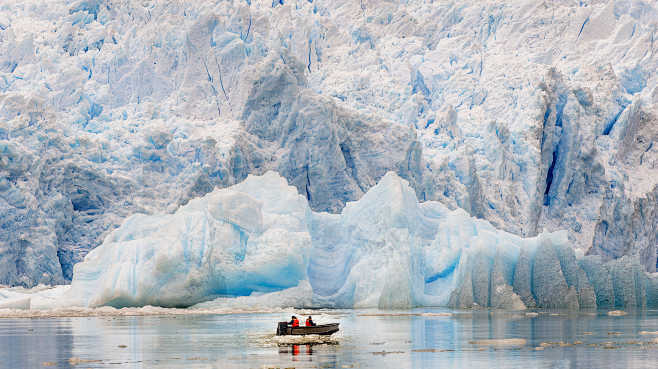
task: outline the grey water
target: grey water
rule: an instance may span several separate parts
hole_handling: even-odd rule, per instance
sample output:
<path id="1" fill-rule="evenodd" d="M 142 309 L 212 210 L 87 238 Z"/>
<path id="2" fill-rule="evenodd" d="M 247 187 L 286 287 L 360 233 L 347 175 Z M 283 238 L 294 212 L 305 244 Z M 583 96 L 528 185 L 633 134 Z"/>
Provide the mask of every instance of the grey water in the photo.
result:
<path id="1" fill-rule="evenodd" d="M 296 312 L 304 319 L 304 313 L 312 313 L 317 322 L 339 322 L 341 331 L 322 344 L 286 340 L 274 335 L 277 321 L 289 319 L 290 312 L 280 313 L 194 315 L 118 316 L 31 318 L 0 318 L 0 368 L 297 368 L 598 368 L 656 368 L 658 361 L 658 311 L 644 311 L 621 316 L 611 316 L 603 312 L 576 313 L 560 312 L 539 312 L 535 315 L 521 312 L 473 311 L 454 311 L 434 309 L 414 309 L 405 311 L 353 310 L 331 310 Z"/>

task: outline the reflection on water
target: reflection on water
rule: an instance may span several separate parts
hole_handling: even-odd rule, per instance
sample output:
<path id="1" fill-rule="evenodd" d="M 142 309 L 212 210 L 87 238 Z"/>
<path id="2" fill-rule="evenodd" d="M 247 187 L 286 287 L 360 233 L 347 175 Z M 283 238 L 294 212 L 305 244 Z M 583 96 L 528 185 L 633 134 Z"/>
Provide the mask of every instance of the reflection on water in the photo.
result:
<path id="1" fill-rule="evenodd" d="M 11 320 L 7 321 L 0 319 L 0 368 L 35 368 L 42 367 L 43 357 L 55 361 L 67 361 L 72 356 L 73 342 L 73 334 L 69 319 L 60 319 L 56 322 L 37 319 Z"/>
<path id="2" fill-rule="evenodd" d="M 292 355 L 291 361 L 313 361 L 311 356 L 313 353 L 313 345 L 308 344 L 304 345 L 294 344 L 290 345 L 280 344 L 279 347 L 279 354 L 284 355 Z"/>
<path id="3" fill-rule="evenodd" d="M 430 309 L 420 309 L 402 312 L 340 310 L 313 312 L 319 323 L 341 322 L 341 331 L 328 343 L 319 344 L 307 337 L 304 341 L 286 340 L 274 335 L 277 323 L 285 314 L 254 314 L 126 317 L 122 316 L 37 319 L 0 319 L 0 367 L 15 368 L 55 367 L 59 368 L 82 367 L 241 368 L 258 367 L 333 368 L 367 367 L 388 368 L 427 368 L 432 367 L 487 368 L 492 366 L 510 368 L 654 368 L 658 359 L 658 312 L 652 311 L 620 316 L 609 316 L 603 312 L 579 313 L 558 313 L 542 312 L 535 314 L 477 311 L 453 311 Z"/>

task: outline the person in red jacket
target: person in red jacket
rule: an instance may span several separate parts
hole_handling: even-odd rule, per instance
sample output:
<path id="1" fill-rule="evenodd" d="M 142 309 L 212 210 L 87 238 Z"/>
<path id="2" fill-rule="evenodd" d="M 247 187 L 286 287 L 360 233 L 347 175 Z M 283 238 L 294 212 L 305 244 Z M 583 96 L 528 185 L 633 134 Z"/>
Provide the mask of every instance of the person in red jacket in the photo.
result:
<path id="1" fill-rule="evenodd" d="M 292 316 L 292 318 L 290 322 L 287 323 L 293 327 L 299 327 L 299 320 L 294 316 Z"/>
<path id="2" fill-rule="evenodd" d="M 306 325 L 307 327 L 316 326 L 316 325 L 313 321 L 311 316 L 309 316 L 306 321 Z"/>

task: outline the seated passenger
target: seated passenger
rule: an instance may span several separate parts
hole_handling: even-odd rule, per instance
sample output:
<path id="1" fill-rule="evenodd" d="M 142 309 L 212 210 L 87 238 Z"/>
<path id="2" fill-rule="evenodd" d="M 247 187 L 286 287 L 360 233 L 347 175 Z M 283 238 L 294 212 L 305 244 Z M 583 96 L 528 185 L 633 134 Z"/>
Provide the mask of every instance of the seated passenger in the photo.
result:
<path id="1" fill-rule="evenodd" d="M 292 318 L 290 322 L 287 323 L 293 327 L 299 327 L 299 320 L 294 316 L 292 316 Z"/>
<path id="2" fill-rule="evenodd" d="M 306 321 L 306 325 L 307 327 L 316 326 L 316 325 L 313 321 L 311 316 L 309 316 Z"/>

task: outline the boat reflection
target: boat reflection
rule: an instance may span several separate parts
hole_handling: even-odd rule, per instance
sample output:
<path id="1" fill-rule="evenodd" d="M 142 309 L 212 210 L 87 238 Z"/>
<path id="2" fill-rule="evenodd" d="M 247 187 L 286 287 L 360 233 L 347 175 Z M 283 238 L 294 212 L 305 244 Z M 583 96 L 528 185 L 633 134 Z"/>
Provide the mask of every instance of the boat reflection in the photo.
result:
<path id="1" fill-rule="evenodd" d="M 312 361 L 313 349 L 313 345 L 309 344 L 302 345 L 298 344 L 289 344 L 287 345 L 279 345 L 279 354 L 291 354 L 293 361 Z"/>

